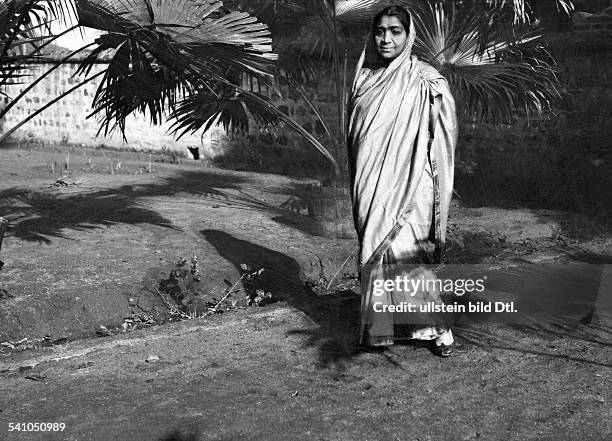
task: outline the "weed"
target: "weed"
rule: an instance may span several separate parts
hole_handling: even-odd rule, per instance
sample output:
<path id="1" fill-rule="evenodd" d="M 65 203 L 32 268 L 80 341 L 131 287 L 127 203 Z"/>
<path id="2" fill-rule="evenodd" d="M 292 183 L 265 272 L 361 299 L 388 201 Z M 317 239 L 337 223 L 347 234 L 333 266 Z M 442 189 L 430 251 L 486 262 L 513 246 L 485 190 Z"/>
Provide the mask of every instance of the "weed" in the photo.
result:
<path id="1" fill-rule="evenodd" d="M 254 269 L 245 264 L 241 265 L 241 277 L 233 283 L 226 279 L 222 280 L 225 288 L 218 292 L 217 291 L 222 284 L 218 283 L 212 291 L 204 295 L 201 291 L 200 283 L 202 278 L 197 256 L 193 255 L 189 258 L 179 258 L 170 273 L 168 279 L 162 279 L 154 289 L 168 310 L 170 315 L 182 319 L 189 319 L 206 316 L 244 307 L 264 306 L 276 300 L 271 293 L 257 287 L 256 281 L 264 274 L 264 268 Z M 198 314 L 198 304 L 202 306 L 202 310 Z M 197 298 L 204 299 L 198 303 Z M 241 292 L 244 296 L 238 296 Z"/>

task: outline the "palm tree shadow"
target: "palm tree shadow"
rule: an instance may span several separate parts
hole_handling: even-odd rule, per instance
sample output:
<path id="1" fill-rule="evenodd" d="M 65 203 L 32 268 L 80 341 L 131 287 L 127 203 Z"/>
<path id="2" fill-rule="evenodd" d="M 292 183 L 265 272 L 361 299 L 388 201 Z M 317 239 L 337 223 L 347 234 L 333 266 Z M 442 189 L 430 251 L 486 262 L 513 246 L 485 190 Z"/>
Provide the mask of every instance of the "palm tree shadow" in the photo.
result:
<path id="1" fill-rule="evenodd" d="M 454 329 L 462 344 L 481 348 L 485 350 L 497 349 L 519 353 L 564 360 L 609 368 L 612 368 L 612 362 L 592 360 L 584 357 L 582 353 L 571 355 L 560 353 L 552 345 L 547 347 L 535 347 L 531 344 L 536 340 L 548 341 L 552 338 L 559 338 L 571 341 L 575 340 L 600 346 L 607 352 L 612 344 L 604 339 L 612 336 L 612 328 L 593 325 L 577 328 L 560 325 L 543 325 L 545 326 L 521 327 L 510 327 L 512 334 L 506 332 L 502 335 L 497 331 L 492 331 L 486 327 L 472 326 L 461 326 Z M 520 334 L 529 338 L 523 340 Z"/>
<path id="2" fill-rule="evenodd" d="M 67 238 L 64 229 L 83 231 L 90 230 L 119 223 L 132 224 L 146 224 L 175 229 L 170 221 L 155 211 L 142 206 L 134 199 L 113 191 L 107 190 L 89 194 L 80 194 L 61 197 L 50 193 L 32 191 L 21 188 L 12 188 L 0 192 L 0 198 L 4 203 L 2 207 L 2 212 L 10 221 L 13 226 L 9 231 L 15 237 L 28 241 L 50 244 L 52 238 Z"/>
<path id="3" fill-rule="evenodd" d="M 526 265 L 506 270 L 497 270 L 487 274 L 487 291 L 482 297 L 472 293 L 455 301 L 466 306 L 469 302 L 503 300 L 517 302 L 518 311 L 511 315 L 498 315 L 494 312 L 454 313 L 453 331 L 463 343 L 486 350 L 493 348 L 607 367 L 612 367 L 609 357 L 603 361 L 593 359 L 584 353 L 585 343 L 596 351 L 606 353 L 612 345 L 612 324 L 604 293 L 609 293 L 608 279 L 604 278 L 605 265 L 573 264 Z"/>
<path id="4" fill-rule="evenodd" d="M 358 344 L 357 335 L 360 301 L 360 297 L 356 293 L 335 294 L 317 297 L 307 291 L 301 279 L 301 268 L 297 261 L 281 253 L 245 240 L 239 239 L 221 230 L 201 230 L 200 232 L 210 244 L 214 246 L 221 257 L 232 263 L 240 273 L 242 264 L 246 264 L 253 268 L 266 268 L 256 287 L 273 293 L 276 298 L 283 301 L 303 312 L 318 325 L 317 330 L 303 329 L 296 329 L 289 331 L 289 335 L 304 335 L 308 336 L 305 346 L 316 347 L 318 352 L 318 367 L 344 370 L 345 363 L 361 351 Z"/>
<path id="5" fill-rule="evenodd" d="M 290 224 L 294 228 L 309 232 L 313 231 L 313 221 L 306 216 L 297 214 L 285 203 L 270 203 L 251 191 L 261 186 L 261 182 L 257 176 L 236 175 L 207 170 L 183 170 L 150 182 L 131 182 L 127 179 L 125 184 L 89 192 L 85 190 L 69 194 L 52 190 L 33 190 L 27 187 L 14 187 L 0 191 L 0 214 L 10 220 L 8 235 L 28 241 L 50 244 L 54 238 L 67 238 L 66 230 L 85 231 L 116 224 L 147 224 L 168 228 L 179 229 L 153 208 L 147 207 L 146 198 L 173 198 L 173 203 L 206 206 L 230 206 L 234 209 L 266 212 L 274 215 L 277 222 Z M 266 190 L 278 200 L 288 196 L 290 201 L 299 200 L 303 193 L 302 184 L 287 184 L 269 184 Z"/>

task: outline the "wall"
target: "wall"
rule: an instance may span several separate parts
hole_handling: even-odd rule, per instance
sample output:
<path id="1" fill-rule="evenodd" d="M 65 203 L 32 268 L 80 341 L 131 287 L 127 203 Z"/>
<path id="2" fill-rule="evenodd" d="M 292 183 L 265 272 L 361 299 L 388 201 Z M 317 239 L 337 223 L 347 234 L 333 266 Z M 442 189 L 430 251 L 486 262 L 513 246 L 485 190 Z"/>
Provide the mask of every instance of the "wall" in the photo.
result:
<path id="1" fill-rule="evenodd" d="M 92 111 L 92 100 L 99 83 L 99 78 L 78 89 L 50 107 L 16 131 L 13 137 L 20 139 L 37 139 L 53 143 L 68 143 L 92 147 L 105 146 L 116 148 L 128 148 L 138 150 L 156 150 L 167 149 L 188 154 L 187 147 L 199 147 L 202 154 L 208 157 L 214 157 L 222 153 L 222 147 L 225 136 L 221 130 L 212 130 L 201 139 L 199 134 L 185 136 L 177 141 L 168 133 L 171 123 L 152 127 L 147 118 L 141 115 L 132 116 L 127 122 L 126 131 L 127 145 L 118 131 L 107 137 L 97 134 L 99 125 L 94 118 L 86 118 Z M 0 123 L 0 132 L 3 133 L 52 100 L 84 79 L 83 75 L 73 77 L 77 69 L 77 64 L 63 64 L 40 83 L 13 107 Z M 12 98 L 16 97 L 25 85 L 9 86 L 5 91 L 8 96 L 1 99 L 3 107 Z M 35 78 L 50 68 L 52 64 L 41 64 L 35 71 Z M 92 68 L 92 75 L 102 70 L 106 65 L 100 64 Z"/>
<path id="2" fill-rule="evenodd" d="M 327 163 L 320 154 L 292 129 L 280 130 L 275 136 L 253 129 L 247 139 L 239 138 L 230 139 L 220 127 L 209 130 L 201 139 L 199 132 L 194 135 L 186 135 L 177 141 L 168 132 L 172 124 L 152 126 L 147 118 L 139 114 L 131 116 L 126 123 L 126 136 L 128 143 L 124 143 L 118 131 L 109 136 L 97 135 L 99 125 L 94 117 L 86 118 L 92 111 L 92 100 L 99 83 L 97 79 L 78 89 L 49 108 L 16 131 L 13 137 L 19 139 L 36 139 L 54 143 L 67 143 L 92 147 L 105 146 L 122 149 L 149 150 L 155 151 L 165 149 L 187 153 L 187 147 L 199 147 L 202 155 L 210 159 L 219 158 L 223 165 L 238 168 L 252 168 L 252 164 L 262 163 L 261 171 L 272 171 L 290 174 L 308 167 L 325 169 Z M 43 80 L 13 107 L 0 123 L 0 134 L 9 129 L 50 101 L 75 85 L 85 77 L 74 75 L 78 64 L 64 64 Z M 291 116 L 330 150 L 332 145 L 323 128 L 311 109 L 303 102 L 299 96 L 286 87 L 280 87 L 287 99 L 280 103 L 280 109 Z M 324 75 L 323 79 L 308 89 L 308 95 L 326 119 L 332 131 L 337 130 L 336 100 L 330 75 Z M 10 97 L 16 97 L 25 85 L 7 87 L 6 92 Z M 52 64 L 41 64 L 35 71 L 36 77 L 49 69 Z M 271 161 L 281 168 L 267 168 L 263 164 L 281 156 L 280 161 Z M 101 64 L 92 69 L 92 75 L 103 69 L 105 65 Z M 3 106 L 9 102 L 9 97 L 1 98 Z M 345 152 L 338 152 L 341 158 Z"/>

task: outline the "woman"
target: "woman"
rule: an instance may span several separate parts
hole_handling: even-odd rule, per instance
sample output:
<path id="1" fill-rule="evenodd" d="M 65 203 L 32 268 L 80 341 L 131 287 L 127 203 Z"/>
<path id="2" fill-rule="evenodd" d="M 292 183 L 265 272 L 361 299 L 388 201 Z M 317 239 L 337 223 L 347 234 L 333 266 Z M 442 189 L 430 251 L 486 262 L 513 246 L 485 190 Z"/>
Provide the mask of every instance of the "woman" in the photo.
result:
<path id="1" fill-rule="evenodd" d="M 361 341 L 373 346 L 390 345 L 399 337 L 434 340 L 438 354 L 446 357 L 452 352 L 453 336 L 443 317 L 429 316 L 428 320 L 417 322 L 422 326 L 397 326 L 413 319 L 415 315 L 382 313 L 374 307 L 375 302 L 399 303 L 403 293 L 395 292 L 371 295 L 375 279 L 392 278 L 398 275 L 392 264 L 406 264 L 439 262 L 442 254 L 453 183 L 454 150 L 457 137 L 457 125 L 454 101 L 445 79 L 432 67 L 411 55 L 416 32 L 410 14 L 402 7 L 391 5 L 377 14 L 373 23 L 373 34 L 361 56 L 351 94 L 349 129 L 352 187 L 355 223 L 361 247 L 360 256 L 362 284 L 365 288 L 362 298 L 361 319 Z M 422 269 L 408 275 L 415 279 L 432 280 L 436 276 L 430 271 Z M 431 290 L 421 293 L 439 303 L 439 296 Z M 397 334 L 400 328 L 404 335 Z"/>

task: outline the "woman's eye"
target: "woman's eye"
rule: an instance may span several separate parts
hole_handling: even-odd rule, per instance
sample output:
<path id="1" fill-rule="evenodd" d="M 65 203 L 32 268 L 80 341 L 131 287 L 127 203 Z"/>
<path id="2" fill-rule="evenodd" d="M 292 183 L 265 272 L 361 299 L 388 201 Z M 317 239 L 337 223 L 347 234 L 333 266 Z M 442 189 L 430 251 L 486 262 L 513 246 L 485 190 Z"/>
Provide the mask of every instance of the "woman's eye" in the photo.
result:
<path id="1" fill-rule="evenodd" d="M 394 30 L 393 32 L 392 30 L 393 35 L 400 35 L 401 33 L 401 31 Z"/>

